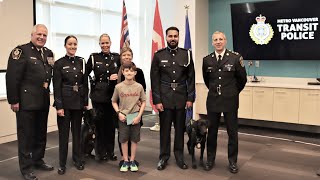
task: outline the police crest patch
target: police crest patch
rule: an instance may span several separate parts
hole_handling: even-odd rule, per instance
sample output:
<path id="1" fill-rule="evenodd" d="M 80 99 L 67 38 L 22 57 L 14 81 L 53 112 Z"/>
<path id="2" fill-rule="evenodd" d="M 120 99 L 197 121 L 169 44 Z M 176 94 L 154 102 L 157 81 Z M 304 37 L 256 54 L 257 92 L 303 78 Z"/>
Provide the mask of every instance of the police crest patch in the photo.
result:
<path id="1" fill-rule="evenodd" d="M 22 50 L 19 48 L 14 48 L 16 49 L 12 50 L 11 57 L 12 55 L 12 59 L 18 60 L 20 57 L 22 53 Z"/>
<path id="2" fill-rule="evenodd" d="M 249 34 L 251 38 L 257 45 L 261 45 L 268 44 L 269 42 L 272 38 L 274 34 L 274 32 L 270 24 L 269 23 L 265 23 L 266 19 L 266 17 L 261 15 L 256 17 L 257 24 L 254 24 L 251 26 Z"/>

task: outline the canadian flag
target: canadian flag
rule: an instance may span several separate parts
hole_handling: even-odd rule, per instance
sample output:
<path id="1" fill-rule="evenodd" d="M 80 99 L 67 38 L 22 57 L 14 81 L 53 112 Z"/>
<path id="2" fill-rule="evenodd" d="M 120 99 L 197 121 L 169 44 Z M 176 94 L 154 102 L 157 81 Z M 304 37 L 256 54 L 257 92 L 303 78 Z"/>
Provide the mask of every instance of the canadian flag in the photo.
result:
<path id="1" fill-rule="evenodd" d="M 158 0 L 156 0 L 156 3 L 154 17 L 153 33 L 152 40 L 152 48 L 151 59 L 153 59 L 154 53 L 158 50 L 164 48 L 165 46 L 164 38 L 162 25 L 160 16 L 158 4 Z M 157 112 L 157 110 L 154 105 L 152 99 L 152 90 L 150 90 L 150 103 L 154 111 Z"/>

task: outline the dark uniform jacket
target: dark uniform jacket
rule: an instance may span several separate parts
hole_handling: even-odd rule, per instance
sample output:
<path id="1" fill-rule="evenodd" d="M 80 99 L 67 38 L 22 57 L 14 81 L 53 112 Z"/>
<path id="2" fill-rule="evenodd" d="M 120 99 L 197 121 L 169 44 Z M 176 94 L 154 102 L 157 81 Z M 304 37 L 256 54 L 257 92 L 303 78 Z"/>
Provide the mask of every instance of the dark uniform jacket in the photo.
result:
<path id="1" fill-rule="evenodd" d="M 111 102 L 111 100 L 117 80 L 109 80 L 111 74 L 118 74 L 119 69 L 120 65 L 120 58 L 119 54 L 115 53 L 113 53 L 105 54 L 101 52 L 99 53 L 92 53 L 87 61 L 86 70 L 89 75 L 93 70 L 94 72 L 94 83 L 91 84 L 91 88 L 90 97 L 92 101 L 99 103 L 104 103 Z"/>
<path id="2" fill-rule="evenodd" d="M 12 51 L 10 56 L 8 62 L 6 77 L 7 97 L 9 104 L 13 104 L 20 103 L 20 109 L 25 110 L 41 110 L 46 109 L 50 106 L 49 86 L 51 81 L 52 75 L 52 69 L 54 62 L 54 58 L 53 54 L 51 50 L 45 47 L 42 48 L 43 54 L 43 58 L 37 48 L 30 42 L 26 44 L 18 46 Z"/>
<path id="3" fill-rule="evenodd" d="M 186 101 L 194 102 L 195 98 L 195 74 L 194 65 L 191 52 L 185 49 L 179 48 L 175 50 L 171 50 L 167 47 L 156 52 L 153 59 L 150 72 L 153 103 L 156 104 L 162 103 L 164 108 L 173 109 L 175 108 L 180 109 L 185 108 L 186 104 Z"/>
<path id="4" fill-rule="evenodd" d="M 74 57 L 70 57 L 66 55 L 58 60 L 56 62 L 54 66 L 53 78 L 54 96 L 55 101 L 54 104 L 57 110 L 62 109 L 73 109 L 78 110 L 83 108 L 88 105 L 88 78 L 85 72 L 85 59 L 81 57 L 76 56 Z"/>
<path id="5" fill-rule="evenodd" d="M 238 110 L 239 104 L 239 94 L 243 89 L 247 81 L 246 72 L 241 55 L 237 53 L 226 50 L 224 55 L 220 63 L 217 62 L 218 56 L 217 58 L 214 52 L 203 58 L 203 64 L 202 69 L 203 73 L 203 77 L 205 84 L 209 90 L 207 100 L 207 111 L 214 112 L 233 112 Z"/>

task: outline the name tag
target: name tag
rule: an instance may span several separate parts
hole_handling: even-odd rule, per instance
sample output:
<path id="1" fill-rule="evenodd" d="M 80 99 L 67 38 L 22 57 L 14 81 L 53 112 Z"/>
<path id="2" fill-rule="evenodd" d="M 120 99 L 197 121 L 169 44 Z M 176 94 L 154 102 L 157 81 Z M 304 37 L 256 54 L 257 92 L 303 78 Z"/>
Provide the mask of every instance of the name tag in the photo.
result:
<path id="1" fill-rule="evenodd" d="M 168 60 L 161 60 L 161 62 L 168 62 Z"/>
<path id="2" fill-rule="evenodd" d="M 70 67 L 70 66 L 64 66 L 63 69 L 71 68 Z"/>
<path id="3" fill-rule="evenodd" d="M 34 57 L 30 57 L 30 59 L 36 60 L 38 58 Z"/>

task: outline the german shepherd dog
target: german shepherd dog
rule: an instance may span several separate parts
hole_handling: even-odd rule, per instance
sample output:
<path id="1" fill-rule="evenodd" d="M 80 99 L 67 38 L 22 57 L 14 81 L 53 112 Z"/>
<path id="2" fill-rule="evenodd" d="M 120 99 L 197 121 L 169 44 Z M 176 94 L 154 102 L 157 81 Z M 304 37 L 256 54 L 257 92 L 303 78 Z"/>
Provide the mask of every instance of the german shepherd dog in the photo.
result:
<path id="1" fill-rule="evenodd" d="M 84 119 L 81 129 L 81 145 L 83 153 L 85 157 L 95 157 L 95 156 L 91 154 L 93 150 L 95 150 L 95 154 L 97 154 L 97 146 L 96 135 L 97 137 L 96 130 L 96 113 L 95 109 L 91 109 L 89 110 L 85 110 L 83 116 L 83 121 Z"/>
<path id="2" fill-rule="evenodd" d="M 197 163 L 195 157 L 195 148 L 196 146 L 198 150 L 199 149 L 201 148 L 200 159 L 199 165 L 203 167 L 204 166 L 203 157 L 206 142 L 208 125 L 208 121 L 203 119 L 200 119 L 196 121 L 192 119 L 187 123 L 186 129 L 189 139 L 187 143 L 188 151 L 192 158 L 192 168 L 195 169 L 197 168 Z"/>

